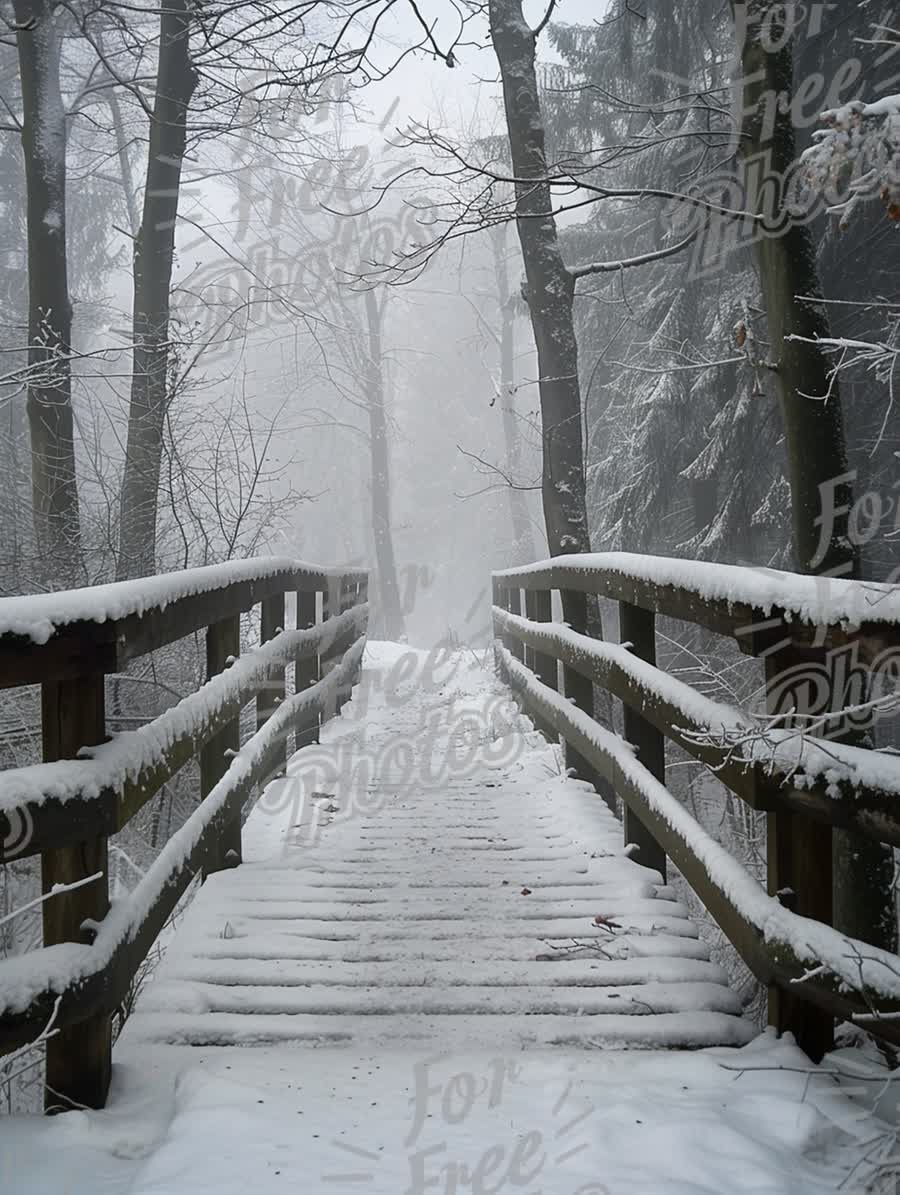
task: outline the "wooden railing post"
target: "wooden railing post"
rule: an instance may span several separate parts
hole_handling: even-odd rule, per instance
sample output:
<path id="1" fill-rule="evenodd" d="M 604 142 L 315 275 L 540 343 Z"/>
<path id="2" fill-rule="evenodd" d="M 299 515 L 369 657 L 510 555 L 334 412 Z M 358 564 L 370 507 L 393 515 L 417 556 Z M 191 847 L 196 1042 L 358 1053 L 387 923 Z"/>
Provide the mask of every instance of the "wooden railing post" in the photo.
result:
<path id="1" fill-rule="evenodd" d="M 511 614 L 521 616 L 522 612 L 522 590 L 516 587 L 507 590 L 507 603 L 506 608 Z M 525 659 L 525 648 L 523 643 L 510 633 L 507 646 L 513 656 L 524 663 Z"/>
<path id="2" fill-rule="evenodd" d="M 604 777 L 567 742 L 565 742 L 565 765 L 578 778 L 592 784 L 612 812 L 617 812 L 616 795 Z M 592 681 L 569 666 L 563 665 L 563 693 L 579 709 L 593 719 L 595 715 L 594 702 L 594 689 Z M 588 600 L 583 593 L 561 590 L 560 595 L 564 615 L 571 626 L 576 622 L 574 615 L 578 615 L 581 633 L 586 633 Z"/>
<path id="3" fill-rule="evenodd" d="M 363 606 L 368 600 L 368 588 L 369 584 L 367 576 L 363 576 L 356 588 L 356 599 L 357 605 Z M 350 681 L 350 687 L 352 691 L 354 685 L 359 685 L 362 672 L 362 664 L 363 658 L 361 655 L 356 665 L 353 676 Z M 366 626 L 368 630 L 368 620 Z"/>
<path id="4" fill-rule="evenodd" d="M 301 693 L 313 685 L 320 679 L 319 658 L 316 653 L 295 661 L 295 693 Z M 296 745 L 298 749 L 318 741 L 319 723 L 319 710 L 312 705 L 301 714 L 296 731 Z M 313 628 L 316 624 L 317 595 L 315 591 L 298 591 L 296 596 L 297 606 L 297 629 Z"/>
<path id="5" fill-rule="evenodd" d="M 558 691 L 558 665 L 555 657 L 533 648 L 529 650 L 526 656 L 526 662 L 541 683 Z M 552 618 L 552 605 L 551 592 L 547 590 L 525 590 L 525 611 L 527 619 L 537 622 L 550 622 Z M 557 743 L 559 738 L 556 730 L 547 722 L 533 715 L 533 720 L 536 727 L 550 742 Z"/>
<path id="6" fill-rule="evenodd" d="M 623 703 L 624 717 L 624 737 L 636 748 L 637 758 L 661 783 L 665 784 L 665 736 L 645 719 L 640 712 Z M 623 601 L 619 603 L 619 620 L 620 642 L 629 643 L 634 654 L 652 665 L 656 664 L 655 614 Z M 666 855 L 657 841 L 640 819 L 625 804 L 623 814 L 625 843 L 638 846 L 637 861 L 644 866 L 658 871 L 666 881 Z"/>
<path id="7" fill-rule="evenodd" d="M 54 896 L 42 903 L 44 946 L 68 942 L 90 942 L 94 934 L 81 928 L 85 921 L 101 922 L 109 910 L 108 865 L 108 838 L 94 837 L 41 854 L 42 892 L 47 895 L 57 884 L 71 884 L 98 874 L 99 878 L 75 890 Z M 81 1106 L 103 1108 L 111 1077 L 111 1016 L 102 1013 L 53 1035 L 46 1044 L 45 1110 L 49 1111 Z M 45 681 L 41 688 L 43 758 L 47 762 L 75 758 L 81 747 L 98 745 L 105 740 L 104 674 L 97 673 L 72 679 Z"/>
<path id="8" fill-rule="evenodd" d="M 340 579 L 340 612 L 346 612 L 353 608 L 357 602 L 358 584 L 350 578 L 345 576 Z M 337 691 L 335 703 L 335 713 L 339 715 L 345 703 L 350 700 L 354 681 L 352 676 L 347 676 L 344 682 Z"/>
<path id="9" fill-rule="evenodd" d="M 500 580 L 496 577 L 492 577 L 491 585 L 492 599 L 492 607 L 503 608 L 504 598 L 504 592 Z M 503 637 L 497 622 L 496 616 L 492 614 L 491 628 L 492 640 L 494 643 L 499 637 L 502 641 Z M 497 657 L 496 648 L 494 652 L 495 658 L 495 664 L 498 662 Z"/>
<path id="10" fill-rule="evenodd" d="M 273 674 L 256 700 L 257 729 L 261 729 L 284 699 L 285 693 L 284 670 L 282 669 Z M 261 604 L 261 619 L 260 642 L 265 643 L 276 637 L 279 632 L 284 629 L 285 619 L 285 595 L 281 593 L 264 599 Z M 261 783 L 265 784 L 269 779 L 284 772 L 287 754 L 287 742 L 284 740 L 273 748 L 268 759 L 268 766 Z"/>
<path id="11" fill-rule="evenodd" d="M 341 612 L 341 577 L 329 577 L 326 588 L 322 595 L 322 620 L 324 625 Z M 336 662 L 334 649 L 331 643 L 326 640 L 320 654 L 320 673 L 324 679 L 334 667 Z M 338 695 L 332 688 L 326 696 L 321 713 L 321 724 L 336 716 L 339 709 Z"/>
<path id="12" fill-rule="evenodd" d="M 235 718 L 205 744 L 200 750 L 200 775 L 201 799 L 206 797 L 228 770 L 232 753 L 240 749 L 240 720 Z M 228 667 L 228 661 L 240 655 L 240 615 L 235 615 L 209 626 L 206 635 L 206 677 L 210 679 Z M 203 871 L 203 879 L 209 875 L 240 863 L 242 855 L 241 838 L 241 822 L 239 817 L 228 825 L 209 853 Z"/>
<path id="13" fill-rule="evenodd" d="M 832 827 L 798 813 L 783 809 L 766 813 L 768 891 L 792 911 L 831 926 L 833 918 L 832 880 Z M 782 988 L 771 986 L 768 992 L 768 1022 L 779 1032 L 793 1032 L 799 1046 L 816 1062 L 834 1046 L 834 1019 L 832 1015 Z M 773 703 L 781 687 L 780 678 L 799 662 L 788 649 L 767 654 L 764 659 L 768 711 L 778 713 Z M 790 686 L 793 701 L 797 704 L 811 687 Z M 796 713 L 810 712 L 798 708 Z"/>

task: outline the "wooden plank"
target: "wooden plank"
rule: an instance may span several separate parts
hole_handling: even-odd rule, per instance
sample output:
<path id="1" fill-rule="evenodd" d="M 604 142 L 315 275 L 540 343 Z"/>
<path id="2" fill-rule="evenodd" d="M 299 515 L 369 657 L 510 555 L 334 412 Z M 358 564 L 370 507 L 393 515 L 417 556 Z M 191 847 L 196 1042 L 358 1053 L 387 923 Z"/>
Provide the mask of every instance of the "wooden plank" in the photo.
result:
<path id="1" fill-rule="evenodd" d="M 188 856 L 174 867 L 158 898 L 135 933 L 118 944 L 109 962 L 95 970 L 88 970 L 78 985 L 63 992 L 55 1022 L 66 1032 L 74 1026 L 76 1031 L 99 1016 L 107 1016 L 117 1008 L 134 977 L 185 891 L 197 874 L 204 871 L 234 824 L 239 822 L 242 808 L 252 795 L 258 777 L 255 773 L 236 784 L 223 805 L 200 833 L 196 844 Z M 34 1039 L 52 1015 L 56 1000 L 55 993 L 45 992 L 23 1012 L 0 1019 L 0 1056 Z"/>
<path id="2" fill-rule="evenodd" d="M 368 606 L 368 575 L 360 579 L 356 587 L 356 607 Z M 349 679 L 347 687 L 348 697 L 352 695 L 353 687 L 359 684 L 363 667 L 365 651 L 359 657 L 358 662 Z M 365 626 L 369 625 L 367 612 Z"/>
<path id="3" fill-rule="evenodd" d="M 230 754 L 240 749 L 240 723 L 238 715 L 226 723 L 203 747 L 200 754 L 201 799 L 205 798 L 225 774 L 230 766 Z M 228 661 L 240 655 L 240 615 L 236 614 L 209 626 L 206 636 L 207 680 L 220 673 L 228 666 Z M 241 828 L 241 812 L 238 808 L 236 815 L 221 828 L 221 834 L 209 841 L 209 847 L 204 857 L 203 878 L 218 871 L 238 865 L 242 857 Z"/>
<path id="4" fill-rule="evenodd" d="M 108 865 L 108 839 L 104 836 L 97 836 L 41 854 L 42 893 L 50 893 L 56 885 L 69 885 L 99 874 L 98 878 L 76 890 L 51 897 L 42 906 L 44 947 L 69 942 L 91 942 L 94 931 L 81 928 L 86 921 L 99 923 L 109 910 Z M 81 1106 L 103 1108 L 111 1076 L 111 1017 L 103 1011 L 70 1028 L 63 1028 L 47 1042 L 44 1105 L 47 1112 Z M 76 679 L 45 682 L 42 686 L 42 727 L 43 755 L 46 762 L 75 758 L 81 748 L 101 743 L 106 738 L 104 680 L 102 672 Z"/>
<path id="5" fill-rule="evenodd" d="M 492 639 L 495 665 L 498 661 L 497 644 L 503 641 L 503 629 L 499 621 L 499 612 L 505 610 L 506 592 L 496 577 L 492 577 Z"/>
<path id="6" fill-rule="evenodd" d="M 77 796 L 67 801 L 49 798 L 37 804 L 26 800 L 23 805 L 8 812 L 0 812 L 0 865 L 60 848 L 73 846 L 78 842 L 114 834 L 118 830 L 115 792 L 105 792 L 90 798 Z"/>
<path id="7" fill-rule="evenodd" d="M 295 661 L 295 693 L 303 692 L 320 679 L 318 653 L 301 658 L 299 655 Z M 319 713 L 317 709 L 311 708 L 302 714 L 296 729 L 296 745 L 298 749 L 318 741 L 319 731 Z M 296 595 L 297 618 L 296 623 L 298 629 L 308 629 L 316 625 L 316 613 L 317 601 L 315 592 L 298 591 Z"/>
<path id="8" fill-rule="evenodd" d="M 665 784 L 665 740 L 660 730 L 644 717 L 641 710 L 626 703 L 624 707 L 624 736 L 636 749 L 637 758 L 661 783 Z M 655 613 L 624 603 L 619 603 L 619 626 L 620 642 L 632 644 L 630 650 L 641 659 L 655 666 L 656 658 Z M 664 880 L 666 876 L 666 856 L 660 845 L 635 811 L 626 805 L 623 818 L 625 843 L 637 845 L 637 862 L 660 872 Z"/>
<path id="9" fill-rule="evenodd" d="M 73 678 L 93 671 L 114 672 L 123 670 L 128 662 L 234 615 L 245 612 L 265 599 L 290 590 L 313 592 L 324 590 L 335 575 L 329 570 L 301 567 L 279 571 L 270 575 L 233 582 L 216 589 L 182 597 L 103 622 L 84 620 L 62 625 L 45 644 L 36 644 L 27 636 L 12 634 L 0 635 L 0 688 L 41 682 L 47 679 Z M 342 575 L 360 583 L 366 578 L 365 570 L 347 570 Z M 171 576 L 175 586 L 180 574 L 176 573 Z"/>
<path id="10" fill-rule="evenodd" d="M 29 637 L 9 634 L 0 636 L 0 689 L 18 687 L 42 682 L 49 679 L 71 680 L 97 671 L 111 673 L 119 670 L 115 632 L 111 624 L 78 623 L 64 629 L 45 643 L 36 644 Z"/>
<path id="11" fill-rule="evenodd" d="M 68 674 L 69 667 L 85 672 L 83 660 L 91 660 L 90 670 L 100 663 L 105 672 L 123 671 L 130 661 L 248 609 L 268 595 L 299 586 L 299 581 L 311 583 L 312 579 L 287 571 L 264 578 L 235 582 L 221 588 L 179 598 L 169 603 L 101 623 L 86 621 L 62 625 L 45 645 L 35 645 L 21 636 L 0 636 L 0 685 L 5 687 L 43 680 L 47 676 Z"/>

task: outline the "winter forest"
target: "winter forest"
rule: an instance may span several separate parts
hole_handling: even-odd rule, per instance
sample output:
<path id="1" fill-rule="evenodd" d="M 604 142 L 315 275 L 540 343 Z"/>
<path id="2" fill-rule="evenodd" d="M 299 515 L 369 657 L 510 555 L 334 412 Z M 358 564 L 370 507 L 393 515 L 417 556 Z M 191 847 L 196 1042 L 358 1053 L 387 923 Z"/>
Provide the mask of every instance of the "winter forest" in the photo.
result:
<path id="1" fill-rule="evenodd" d="M 889 0 L 0 0 L 0 1190 L 14 1192 L 342 1191 L 616 1193 L 900 1191 L 900 198 L 900 6 Z"/>

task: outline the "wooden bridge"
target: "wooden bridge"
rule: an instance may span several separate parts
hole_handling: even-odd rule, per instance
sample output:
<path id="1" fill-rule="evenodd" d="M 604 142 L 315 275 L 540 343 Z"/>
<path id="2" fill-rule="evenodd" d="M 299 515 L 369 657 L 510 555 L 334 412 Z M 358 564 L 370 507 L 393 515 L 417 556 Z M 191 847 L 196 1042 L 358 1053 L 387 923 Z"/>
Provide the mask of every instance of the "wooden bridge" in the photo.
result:
<path id="1" fill-rule="evenodd" d="M 900 1041 L 900 959 L 830 928 L 832 827 L 900 846 L 900 760 L 819 737 L 836 713 L 802 697 L 840 651 L 877 671 L 900 645 L 900 589 L 624 554 L 562 558 L 494 576 L 495 659 L 501 676 L 541 735 L 498 721 L 499 682 L 482 672 L 474 687 L 418 670 L 381 644 L 364 660 L 368 576 L 280 560 L 244 562 L 93 589 L 0 601 L 0 672 L 5 687 L 40 684 L 44 763 L 0 774 L 0 833 L 6 860 L 41 855 L 44 947 L 0 963 L 0 1051 L 47 1037 L 47 1107 L 103 1106 L 110 1078 L 111 1025 L 148 953 L 194 876 L 205 878 L 126 1027 L 121 1043 L 174 1047 L 301 1042 L 571 1043 L 675 1048 L 745 1044 L 756 1032 L 665 876 L 669 859 L 769 991 L 771 1023 L 793 1031 L 813 1059 L 829 1048 L 836 1019 L 851 1019 L 892 1042 Z M 795 665 L 793 718 L 768 724 L 699 693 L 655 666 L 655 617 L 691 622 L 763 658 L 773 702 Z M 664 736 L 709 767 L 738 798 L 768 815 L 769 893 L 664 788 Z M 207 683 L 146 726 L 107 739 L 104 710 L 106 680 L 135 658 L 202 631 L 206 634 Z M 108 843 L 178 770 L 200 754 L 200 801 L 131 893 L 109 905 Z M 618 602 L 621 644 L 590 639 L 553 620 L 555 595 L 569 590 Z M 624 738 L 594 720 L 594 693 L 604 690 L 624 703 Z M 241 653 L 241 617 L 258 605 L 258 646 Z M 558 738 L 578 779 L 562 783 L 553 761 Z M 241 711 L 255 701 L 254 731 L 240 743 Z M 242 816 L 259 793 L 266 794 L 245 827 L 247 859 L 242 865 Z M 345 762 L 322 781 L 310 780 L 338 756 Z M 435 758 L 464 762 L 436 770 Z"/>

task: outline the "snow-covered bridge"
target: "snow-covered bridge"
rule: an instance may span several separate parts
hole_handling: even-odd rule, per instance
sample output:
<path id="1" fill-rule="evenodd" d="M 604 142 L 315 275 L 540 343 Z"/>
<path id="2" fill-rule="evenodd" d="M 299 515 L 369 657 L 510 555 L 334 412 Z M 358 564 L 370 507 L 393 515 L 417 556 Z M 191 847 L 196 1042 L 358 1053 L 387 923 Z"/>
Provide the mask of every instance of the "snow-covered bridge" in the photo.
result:
<path id="1" fill-rule="evenodd" d="M 778 658 L 803 652 L 809 669 L 843 643 L 874 668 L 895 643 L 900 603 L 894 587 L 813 581 L 784 574 L 612 555 L 563 559 L 494 577 L 495 658 L 501 674 L 472 652 L 423 652 L 365 640 L 367 576 L 282 561 L 252 562 L 91 590 L 0 603 L 0 658 L 7 684 L 42 683 L 46 763 L 0 775 L 5 859 L 43 855 L 45 947 L 0 964 L 0 1043 L 9 1052 L 46 1039 L 48 1105 L 102 1107 L 108 1096 L 111 1016 L 141 988 L 112 1054 L 114 1080 L 106 1113 L 0 1127 L 0 1177 L 26 1175 L 25 1191 L 58 1190 L 74 1155 L 91 1171 L 90 1189 L 158 1191 L 285 1189 L 291 1176 L 307 1189 L 485 1191 L 514 1186 L 562 1192 L 724 1190 L 737 1153 L 762 1191 L 830 1190 L 860 1163 L 859 1138 L 891 1131 L 857 1110 L 839 1082 L 848 1076 L 869 1093 L 885 1076 L 872 1061 L 832 1054 L 819 1069 L 788 1039 L 759 1034 L 687 908 L 685 878 L 770 992 L 771 1020 L 794 1031 L 817 1059 L 828 1047 L 835 1016 L 852 1018 L 895 1040 L 900 972 L 897 957 L 824 924 L 822 826 L 839 825 L 892 845 L 900 841 L 897 758 L 811 738 L 787 724 L 762 725 L 655 668 L 653 616 L 688 619 Z M 720 780 L 770 819 L 770 896 L 680 805 L 663 784 L 662 734 L 718 771 Z M 142 728 L 104 741 L 103 680 L 135 657 L 207 627 L 208 683 Z M 203 799 L 132 891 L 108 905 L 106 842 L 198 751 Z M 553 621 L 555 593 L 593 593 L 619 602 L 623 645 L 596 641 Z M 593 720 L 593 684 L 628 703 L 623 739 Z M 240 613 L 261 602 L 260 646 L 241 654 Z M 255 727 L 241 746 L 240 711 L 255 700 Z M 166 950 L 147 983 L 145 960 L 160 934 Z M 185 909 L 179 902 L 198 871 L 205 880 Z M 241 831 L 240 810 L 261 793 Z M 684 878 L 665 875 L 668 856 Z"/>
<path id="2" fill-rule="evenodd" d="M 348 1041 L 376 1044 L 433 1038 L 434 1047 L 536 1043 L 696 1046 L 744 1043 L 756 1034 L 682 906 L 658 874 L 627 858 L 619 823 L 588 784 L 560 776 L 552 749 L 539 736 L 514 729 L 507 699 L 478 664 L 455 656 L 436 668 L 427 655 L 376 643 L 361 677 L 361 692 L 328 729 L 323 746 L 303 748 L 290 762 L 285 779 L 272 782 L 245 829 L 244 865 L 211 877 L 195 898 L 126 1031 L 129 1040 L 192 1045 Z"/>

